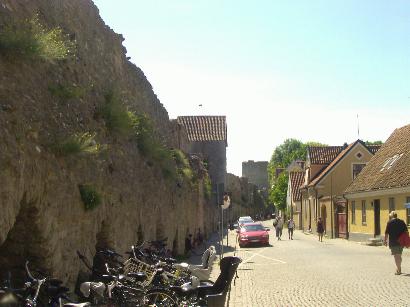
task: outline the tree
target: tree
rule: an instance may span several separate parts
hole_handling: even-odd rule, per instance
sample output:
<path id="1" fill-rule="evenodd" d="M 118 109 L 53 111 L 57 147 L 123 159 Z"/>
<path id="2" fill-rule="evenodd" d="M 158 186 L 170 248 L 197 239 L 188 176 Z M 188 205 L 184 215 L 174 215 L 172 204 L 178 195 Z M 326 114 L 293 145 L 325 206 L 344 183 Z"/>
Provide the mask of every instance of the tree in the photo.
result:
<path id="1" fill-rule="evenodd" d="M 287 194 L 288 180 L 288 176 L 287 172 L 284 172 L 279 175 L 272 188 L 270 192 L 269 199 L 275 206 L 277 208 L 281 210 L 285 210 L 286 208 Z"/>
<path id="2" fill-rule="evenodd" d="M 286 139 L 283 144 L 276 147 L 273 153 L 271 158 L 270 163 L 274 168 L 281 167 L 285 167 L 289 165 L 293 160 L 298 159 L 304 159 L 306 155 L 306 147 L 301 141 L 294 139 Z"/>
<path id="3" fill-rule="evenodd" d="M 377 141 L 365 141 L 365 144 L 368 145 L 382 145 L 383 143 L 383 142 L 379 140 Z"/>
<path id="4" fill-rule="evenodd" d="M 286 201 L 288 182 L 288 175 L 286 171 L 284 172 L 276 178 L 276 168 L 285 168 L 293 161 L 298 159 L 305 160 L 308 146 L 327 146 L 327 145 L 317 142 L 312 141 L 304 143 L 296 139 L 286 139 L 283 143 L 275 148 L 268 166 L 268 171 L 271 187 L 269 194 L 269 201 L 274 204 L 279 209 L 285 210 L 286 206 Z"/>

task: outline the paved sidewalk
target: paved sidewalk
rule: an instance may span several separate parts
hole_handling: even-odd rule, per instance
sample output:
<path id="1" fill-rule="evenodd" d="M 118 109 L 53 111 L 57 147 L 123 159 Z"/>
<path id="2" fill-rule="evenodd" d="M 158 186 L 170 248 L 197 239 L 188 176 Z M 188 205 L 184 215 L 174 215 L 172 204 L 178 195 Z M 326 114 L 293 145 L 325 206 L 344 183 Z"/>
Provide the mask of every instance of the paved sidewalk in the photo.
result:
<path id="1" fill-rule="evenodd" d="M 308 235 L 296 230 L 293 241 L 287 239 L 287 230 L 284 229 L 282 241 L 277 241 L 272 230 L 270 232 L 270 247 L 263 247 L 235 248 L 236 231 L 229 231 L 229 248 L 225 248 L 225 256 L 234 254 L 244 259 L 238 269 L 238 278 L 232 285 L 231 290 L 227 297 L 226 306 L 242 307 L 263 306 L 410 306 L 410 297 L 407 290 L 410 286 L 410 250 L 405 250 L 403 257 L 402 276 L 394 276 L 394 262 L 388 248 L 383 246 L 366 246 L 359 243 L 342 239 L 326 239 L 319 243 L 316 235 Z M 210 279 L 215 280 L 219 274 L 219 265 L 217 261 Z M 265 225 L 271 228 L 271 221 L 265 221 Z M 217 235 L 214 239 L 213 243 L 217 243 Z M 224 242 L 226 244 L 226 236 Z"/>

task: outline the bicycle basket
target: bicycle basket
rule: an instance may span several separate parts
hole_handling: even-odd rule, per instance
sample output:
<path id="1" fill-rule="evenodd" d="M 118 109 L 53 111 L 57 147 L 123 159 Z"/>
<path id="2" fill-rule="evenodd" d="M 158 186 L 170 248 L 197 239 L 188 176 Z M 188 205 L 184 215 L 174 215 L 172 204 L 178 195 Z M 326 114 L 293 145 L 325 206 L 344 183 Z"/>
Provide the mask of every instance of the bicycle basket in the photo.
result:
<path id="1" fill-rule="evenodd" d="M 136 284 L 142 286 L 142 287 L 146 287 L 151 284 L 155 275 L 156 271 L 156 270 L 153 266 L 134 258 L 131 258 L 124 262 L 124 272 L 125 274 L 142 272 L 146 274 L 146 279 L 143 281 L 137 282 L 139 281 L 135 281 Z"/>

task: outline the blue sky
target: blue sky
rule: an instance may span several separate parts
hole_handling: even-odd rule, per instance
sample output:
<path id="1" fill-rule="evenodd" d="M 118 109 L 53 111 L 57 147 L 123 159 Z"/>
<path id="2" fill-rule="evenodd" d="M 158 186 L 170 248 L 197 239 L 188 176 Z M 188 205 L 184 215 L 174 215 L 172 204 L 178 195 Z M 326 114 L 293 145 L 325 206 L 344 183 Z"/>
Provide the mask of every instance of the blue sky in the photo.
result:
<path id="1" fill-rule="evenodd" d="M 288 138 L 295 138 L 305 141 L 317 141 L 331 145 L 339 145 L 357 140 L 357 114 L 359 114 L 360 138 L 366 140 L 385 140 L 394 129 L 410 123 L 410 1 L 347 0 L 341 1 L 318 0 L 282 1 L 237 1 L 198 0 L 184 1 L 94 0 L 103 19 L 115 32 L 123 34 L 128 55 L 135 64 L 143 69 L 154 90 L 172 118 L 182 115 L 226 115 L 228 124 L 228 171 L 241 176 L 241 162 L 248 160 L 269 160 L 274 148 Z"/>

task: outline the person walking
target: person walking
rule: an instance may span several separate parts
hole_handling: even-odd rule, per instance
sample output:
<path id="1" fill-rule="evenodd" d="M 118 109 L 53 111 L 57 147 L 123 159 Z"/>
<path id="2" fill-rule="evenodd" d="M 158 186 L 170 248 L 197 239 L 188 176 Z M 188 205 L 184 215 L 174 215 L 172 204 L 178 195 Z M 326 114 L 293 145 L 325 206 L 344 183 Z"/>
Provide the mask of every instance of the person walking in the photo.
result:
<path id="1" fill-rule="evenodd" d="M 295 225 L 294 220 L 293 222 L 293 218 L 289 218 L 287 223 L 288 233 L 289 240 L 293 240 L 293 233 Z"/>
<path id="2" fill-rule="evenodd" d="M 283 227 L 283 221 L 281 217 L 280 216 L 277 218 L 276 231 L 276 236 L 278 240 L 281 240 L 281 238 Z"/>
<path id="3" fill-rule="evenodd" d="M 324 230 L 323 222 L 321 217 L 319 217 L 317 223 L 317 231 L 320 243 L 321 241 L 322 243 Z"/>
<path id="4" fill-rule="evenodd" d="M 384 245 L 387 245 L 387 240 L 390 249 L 395 261 L 396 266 L 396 270 L 395 274 L 400 276 L 401 272 L 401 268 L 402 258 L 403 247 L 399 244 L 398 239 L 401 234 L 408 231 L 407 227 L 405 222 L 397 217 L 397 213 L 393 210 L 389 215 L 390 220 L 387 223 L 385 232 Z"/>

